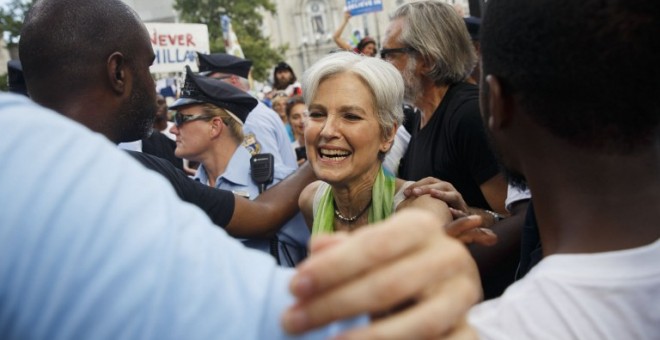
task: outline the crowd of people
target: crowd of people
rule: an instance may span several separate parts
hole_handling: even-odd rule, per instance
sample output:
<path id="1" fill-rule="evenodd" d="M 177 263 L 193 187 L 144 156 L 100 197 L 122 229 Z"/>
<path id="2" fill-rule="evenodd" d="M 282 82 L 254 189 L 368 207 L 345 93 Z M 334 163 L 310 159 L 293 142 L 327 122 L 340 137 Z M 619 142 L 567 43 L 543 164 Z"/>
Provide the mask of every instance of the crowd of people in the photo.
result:
<path id="1" fill-rule="evenodd" d="M 405 3 L 393 11 L 381 47 L 367 36 L 354 49 L 340 38 L 351 16 L 347 12 L 334 37 L 341 51 L 324 56 L 298 77 L 284 60 L 273 68 L 273 91 L 262 101 L 249 94 L 251 61 L 222 53 L 198 54 L 199 73 L 188 68 L 180 95 L 170 106 L 156 91 L 149 69 L 154 57 L 147 31 L 136 13 L 121 0 L 39 0 L 24 20 L 19 46 L 20 62 L 11 61 L 10 94 L 0 94 L 0 122 L 6 122 L 0 172 L 0 339 L 211 338 L 364 338 L 605 339 L 656 339 L 660 330 L 660 270 L 653 259 L 660 255 L 660 212 L 652 207 L 660 203 L 660 110 L 654 95 L 660 91 L 655 53 L 660 43 L 660 5 L 654 1 L 488 0 L 483 19 L 462 17 L 452 6 L 433 0 Z"/>

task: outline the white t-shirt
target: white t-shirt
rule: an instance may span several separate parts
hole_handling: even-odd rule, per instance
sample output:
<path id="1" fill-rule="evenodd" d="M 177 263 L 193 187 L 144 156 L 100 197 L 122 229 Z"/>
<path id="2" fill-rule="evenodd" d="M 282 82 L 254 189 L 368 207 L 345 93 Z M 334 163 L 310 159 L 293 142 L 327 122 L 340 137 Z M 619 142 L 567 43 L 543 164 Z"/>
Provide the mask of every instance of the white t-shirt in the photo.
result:
<path id="1" fill-rule="evenodd" d="M 469 322 L 478 332 L 481 339 L 613 339 L 660 339 L 660 239 L 652 244 L 634 249 L 592 254 L 563 254 L 549 256 L 541 261 L 525 278 L 509 287 L 501 297 L 475 306 L 469 313 Z"/>

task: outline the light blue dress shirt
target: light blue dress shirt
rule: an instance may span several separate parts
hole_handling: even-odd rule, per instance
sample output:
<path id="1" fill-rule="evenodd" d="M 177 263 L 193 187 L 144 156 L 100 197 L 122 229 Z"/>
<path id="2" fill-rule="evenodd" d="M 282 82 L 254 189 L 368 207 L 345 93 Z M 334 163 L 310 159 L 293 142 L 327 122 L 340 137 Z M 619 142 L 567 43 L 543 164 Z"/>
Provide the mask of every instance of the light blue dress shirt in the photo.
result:
<path id="1" fill-rule="evenodd" d="M 0 272 L 0 339 L 269 339 L 288 338 L 279 325 L 282 311 L 294 301 L 287 288 L 294 270 L 277 267 L 270 256 L 245 248 L 212 223 L 200 209 L 180 200 L 163 177 L 147 170 L 103 137 L 64 117 L 42 108 L 22 97 L 0 93 L 0 126 L 6 127 L 0 145 Z M 340 330 L 366 321 L 362 318 L 335 324 L 306 336 L 312 338 L 325 338 Z"/>
<path id="2" fill-rule="evenodd" d="M 253 154 L 260 153 L 269 153 L 273 154 L 275 163 L 275 168 L 287 167 L 292 171 L 298 168 L 295 152 L 291 149 L 289 136 L 278 114 L 260 101 L 258 105 L 250 112 L 246 119 L 243 129 L 245 136 L 244 146 Z"/>
<path id="3" fill-rule="evenodd" d="M 239 146 L 234 153 L 227 165 L 225 172 L 216 178 L 215 187 L 231 191 L 240 195 L 244 193 L 249 194 L 249 199 L 255 199 L 259 194 L 259 187 L 251 178 L 250 160 L 252 156 L 245 148 Z M 277 239 L 287 245 L 279 244 L 278 251 L 281 265 L 291 267 L 301 261 L 305 256 L 310 233 L 301 212 L 285 223 L 277 233 Z M 240 239 L 247 247 L 270 253 L 270 239 Z M 275 167 L 273 183 L 269 187 L 278 183 L 291 173 L 291 169 Z M 204 184 L 209 185 L 209 180 L 204 166 L 200 164 L 194 178 Z"/>

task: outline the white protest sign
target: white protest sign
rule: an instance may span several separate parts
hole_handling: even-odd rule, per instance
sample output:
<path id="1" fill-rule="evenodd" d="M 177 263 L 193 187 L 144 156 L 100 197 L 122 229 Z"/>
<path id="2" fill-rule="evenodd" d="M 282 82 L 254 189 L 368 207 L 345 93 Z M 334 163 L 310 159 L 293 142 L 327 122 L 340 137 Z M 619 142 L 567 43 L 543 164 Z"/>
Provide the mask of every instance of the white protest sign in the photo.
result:
<path id="1" fill-rule="evenodd" d="M 156 57 L 153 64 L 150 69 L 151 73 L 184 72 L 187 64 L 196 72 L 197 66 L 196 61 L 197 57 L 196 52 L 207 53 L 210 51 L 208 29 L 205 24 L 187 24 L 165 23 L 144 23 L 149 32 L 151 43 Z"/>

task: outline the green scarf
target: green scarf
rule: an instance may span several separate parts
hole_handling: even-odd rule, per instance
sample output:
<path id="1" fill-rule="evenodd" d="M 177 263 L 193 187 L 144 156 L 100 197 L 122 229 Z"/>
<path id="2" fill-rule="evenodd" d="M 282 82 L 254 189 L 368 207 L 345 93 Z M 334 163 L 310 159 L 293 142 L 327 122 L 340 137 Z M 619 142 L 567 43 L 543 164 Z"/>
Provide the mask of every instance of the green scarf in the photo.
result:
<path id="1" fill-rule="evenodd" d="M 380 221 L 388 217 L 392 214 L 392 207 L 395 191 L 395 178 L 385 174 L 382 167 L 381 167 L 376 177 L 372 190 L 372 203 L 369 209 L 368 222 L 370 224 Z M 318 205 L 318 209 L 313 223 L 312 234 L 329 233 L 334 233 L 334 199 L 331 186 L 327 186 L 325 191 L 322 196 Z"/>

